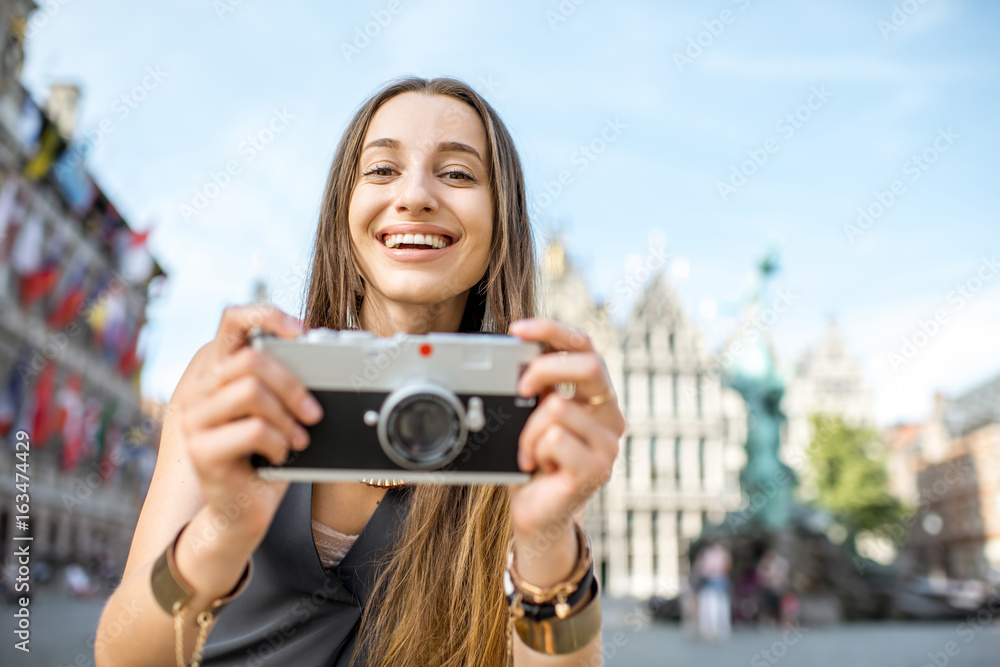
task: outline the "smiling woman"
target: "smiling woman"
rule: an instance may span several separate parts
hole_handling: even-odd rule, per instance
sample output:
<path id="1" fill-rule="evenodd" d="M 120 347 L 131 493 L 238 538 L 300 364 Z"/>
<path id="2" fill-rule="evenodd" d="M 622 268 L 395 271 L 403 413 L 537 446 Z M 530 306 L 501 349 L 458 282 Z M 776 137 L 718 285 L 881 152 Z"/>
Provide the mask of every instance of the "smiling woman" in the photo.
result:
<path id="1" fill-rule="evenodd" d="M 533 320 L 534 259 L 521 165 L 509 133 L 491 107 L 467 85 L 453 79 L 407 79 L 385 86 L 358 110 L 341 139 L 325 186 L 303 324 L 270 307 L 227 308 L 215 338 L 194 357 L 170 401 L 157 466 L 138 524 L 121 586 L 109 600 L 99 630 L 97 662 L 102 666 L 183 664 L 240 665 L 518 666 L 599 664 L 600 599 L 582 523 L 583 506 L 609 475 L 625 425 L 602 361 L 585 335 L 553 321 Z M 534 475 L 523 485 L 396 485 L 336 482 L 296 484 L 259 478 L 248 460 L 253 453 L 279 464 L 311 444 L 304 427 L 322 419 L 322 409 L 305 387 L 274 359 L 245 344 L 253 326 L 285 338 L 300 335 L 304 326 L 366 330 L 382 336 L 436 332 L 506 333 L 544 344 L 551 353 L 537 356 L 520 375 L 519 394 L 540 397 L 518 440 L 518 467 Z M 132 605 L 144 610 L 129 636 L 111 639 L 108 620 Z M 575 388 L 567 397 L 553 390 L 567 383 Z"/>
<path id="2" fill-rule="evenodd" d="M 376 313 L 407 317 L 396 304 L 412 304 L 402 310 L 424 312 L 423 303 L 448 303 L 439 312 L 439 321 L 430 324 L 433 330 L 456 330 L 461 321 L 465 296 L 486 272 L 493 233 L 493 215 L 488 168 L 482 156 L 489 156 L 485 128 L 475 109 L 455 97 L 408 92 L 390 99 L 374 114 L 366 134 L 348 214 L 351 240 L 357 266 L 365 283 L 365 304 L 361 315 L 362 327 Z M 396 322 L 390 321 L 388 330 L 400 330 Z"/>

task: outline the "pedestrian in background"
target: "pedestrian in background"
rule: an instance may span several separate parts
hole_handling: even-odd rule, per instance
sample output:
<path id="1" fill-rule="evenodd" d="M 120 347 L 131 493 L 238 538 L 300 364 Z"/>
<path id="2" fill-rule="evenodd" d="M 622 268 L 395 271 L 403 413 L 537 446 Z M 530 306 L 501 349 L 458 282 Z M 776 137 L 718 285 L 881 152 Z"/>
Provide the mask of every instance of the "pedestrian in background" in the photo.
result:
<path id="1" fill-rule="evenodd" d="M 710 641 L 723 641 L 729 638 L 731 625 L 730 590 L 729 574 L 731 567 L 731 557 L 729 551 L 720 544 L 714 543 L 705 548 L 696 558 L 695 569 L 701 581 L 701 587 L 698 594 L 698 623 L 700 637 Z"/>

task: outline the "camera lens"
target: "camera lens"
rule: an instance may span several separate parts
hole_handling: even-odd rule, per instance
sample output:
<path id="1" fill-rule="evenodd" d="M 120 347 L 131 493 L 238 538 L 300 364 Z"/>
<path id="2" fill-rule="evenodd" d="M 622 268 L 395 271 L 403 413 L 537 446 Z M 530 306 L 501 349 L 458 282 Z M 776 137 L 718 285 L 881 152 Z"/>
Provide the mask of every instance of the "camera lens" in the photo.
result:
<path id="1" fill-rule="evenodd" d="M 384 430 L 383 449 L 390 458 L 402 467 L 420 469 L 436 469 L 448 464 L 456 457 L 465 441 L 466 430 L 463 425 L 463 418 L 459 411 L 461 407 L 447 397 L 435 392 L 416 392 L 399 398 L 388 411 Z"/>

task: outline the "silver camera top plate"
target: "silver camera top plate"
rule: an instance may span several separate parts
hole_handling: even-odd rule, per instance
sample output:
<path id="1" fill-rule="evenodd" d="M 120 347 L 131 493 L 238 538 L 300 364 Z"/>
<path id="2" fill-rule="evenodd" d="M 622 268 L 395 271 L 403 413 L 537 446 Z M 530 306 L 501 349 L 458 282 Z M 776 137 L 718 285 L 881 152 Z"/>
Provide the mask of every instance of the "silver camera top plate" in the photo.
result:
<path id="1" fill-rule="evenodd" d="M 432 333 L 424 335 L 398 334 L 392 337 L 377 337 L 368 331 L 315 329 L 296 339 L 256 336 L 252 338 L 254 347 L 263 350 L 279 359 L 311 390 L 391 391 L 403 385 L 419 381 L 444 385 L 457 394 L 500 395 L 516 394 L 517 381 L 527 364 L 542 352 L 539 344 L 504 335 L 491 334 Z"/>

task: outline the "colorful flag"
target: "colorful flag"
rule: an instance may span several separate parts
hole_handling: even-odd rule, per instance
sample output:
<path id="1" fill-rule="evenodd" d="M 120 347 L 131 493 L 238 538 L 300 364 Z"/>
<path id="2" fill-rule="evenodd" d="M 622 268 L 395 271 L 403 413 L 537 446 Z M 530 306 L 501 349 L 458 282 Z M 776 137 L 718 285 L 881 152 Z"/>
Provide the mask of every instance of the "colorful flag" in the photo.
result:
<path id="1" fill-rule="evenodd" d="M 31 431 L 33 448 L 42 448 L 46 446 L 51 438 L 59 431 L 58 424 L 59 415 L 55 400 L 56 364 L 50 361 L 41 372 L 34 391 L 34 412 Z"/>
<path id="2" fill-rule="evenodd" d="M 127 297 L 124 289 L 117 289 L 109 292 L 107 300 L 107 317 L 101 339 L 103 346 L 102 358 L 107 362 L 117 364 L 124 347 L 129 325 L 127 309 Z"/>
<path id="3" fill-rule="evenodd" d="M 151 229 L 147 229 L 141 232 L 136 232 L 127 228 L 120 233 L 118 260 L 118 269 L 131 283 L 142 284 L 151 279 L 155 271 L 155 263 L 147 248 L 147 242 Z"/>
<path id="4" fill-rule="evenodd" d="M 83 437 L 82 448 L 80 456 L 81 460 L 91 459 L 98 453 L 97 448 L 97 439 L 100 432 L 104 405 L 100 399 L 96 398 L 89 398 L 86 402 L 83 421 Z"/>
<path id="5" fill-rule="evenodd" d="M 69 264 L 69 269 L 63 274 L 63 278 L 53 292 L 53 306 L 48 317 L 48 324 L 54 329 L 59 329 L 75 319 L 83 303 L 88 265 L 88 257 L 83 244 L 79 244 Z"/>
<path id="6" fill-rule="evenodd" d="M 122 463 L 122 443 L 123 429 L 121 425 L 118 421 L 112 421 L 107 430 L 107 439 L 102 460 L 101 469 L 109 471 L 101 477 L 103 484 L 108 485 L 112 484 L 116 478 L 118 469 Z"/>
<path id="7" fill-rule="evenodd" d="M 17 200 L 19 190 L 20 180 L 15 173 L 9 172 L 6 177 L 0 190 L 0 258 L 6 257 L 5 248 L 9 247 L 7 241 L 8 233 L 13 233 L 20 221 L 20 213 Z"/>
<path id="8" fill-rule="evenodd" d="M 20 285 L 20 298 L 23 305 L 28 309 L 37 300 L 55 290 L 59 280 L 63 244 L 59 236 L 53 235 L 46 242 L 41 265 L 36 271 L 21 274 Z"/>
<path id="9" fill-rule="evenodd" d="M 93 180 L 87 172 L 84 165 L 83 150 L 80 146 L 76 146 L 69 150 L 65 150 L 55 162 L 52 171 L 56 183 L 74 215 L 81 219 L 93 208 L 98 190 Z"/>
<path id="10" fill-rule="evenodd" d="M 83 449 L 84 423 L 84 403 L 81 395 L 82 385 L 82 377 L 78 375 L 71 375 L 59 393 L 59 409 L 61 413 L 63 444 L 61 460 L 61 466 L 63 470 L 74 470 L 79 462 Z"/>
<path id="11" fill-rule="evenodd" d="M 24 176 L 30 181 L 36 181 L 46 175 L 54 162 L 65 149 L 66 143 L 60 134 L 56 125 L 45 119 L 38 151 L 26 164 L 23 171 Z"/>
<path id="12" fill-rule="evenodd" d="M 44 123 L 44 115 L 29 94 L 25 94 L 18 123 L 17 136 L 27 154 L 34 154 L 37 148 L 38 142 Z"/>
<path id="13" fill-rule="evenodd" d="M 41 267 L 45 242 L 45 227 L 42 212 L 36 207 L 30 211 L 15 241 L 11 259 L 11 264 L 17 273 L 21 276 L 35 272 Z"/>
<path id="14" fill-rule="evenodd" d="M 117 402 L 113 399 L 107 401 L 104 406 L 99 425 L 94 439 L 95 447 L 95 455 L 99 458 L 103 458 L 108 440 L 110 436 L 111 428 L 117 409 Z"/>
<path id="15" fill-rule="evenodd" d="M 17 421 L 18 409 L 22 401 L 25 388 L 24 375 L 21 371 L 21 367 L 27 363 L 31 351 L 30 347 L 24 347 L 18 356 L 16 362 L 10 369 L 7 380 L 3 388 L 3 392 L 0 396 L 0 436 L 6 437 Z"/>

